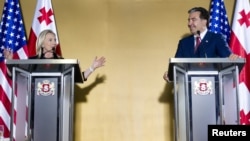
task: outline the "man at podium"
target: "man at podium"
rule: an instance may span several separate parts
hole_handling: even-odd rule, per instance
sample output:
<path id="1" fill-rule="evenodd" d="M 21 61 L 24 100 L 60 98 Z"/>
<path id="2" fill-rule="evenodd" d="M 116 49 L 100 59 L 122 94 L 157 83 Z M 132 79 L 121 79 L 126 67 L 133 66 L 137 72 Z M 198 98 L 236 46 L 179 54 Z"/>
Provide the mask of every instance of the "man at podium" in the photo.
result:
<path id="1" fill-rule="evenodd" d="M 215 33 L 208 31 L 209 17 L 209 13 L 205 8 L 201 7 L 195 7 L 188 10 L 189 17 L 188 15 L 188 27 L 191 33 L 192 34 L 186 37 L 185 37 L 179 41 L 177 50 L 175 54 L 176 59 L 177 58 L 211 58 L 224 57 L 228 57 L 232 60 L 238 59 L 238 55 L 234 54 L 231 50 L 226 40 L 222 34 L 216 33 Z M 167 81 L 167 82 L 172 81 L 172 69 L 171 71 L 172 66 L 169 66 L 169 70 L 163 74 L 163 79 Z M 196 44 L 200 44 L 198 45 L 196 47 Z M 197 49 L 194 48 L 197 47 Z M 198 38 L 197 40 L 195 39 Z M 199 40 L 201 41 L 196 41 Z"/>
<path id="2" fill-rule="evenodd" d="M 207 126 L 213 124 L 224 124 L 226 111 L 232 111 L 232 109 L 227 110 L 225 107 L 237 102 L 235 100 L 229 103 L 228 101 L 224 99 L 228 95 L 229 91 L 234 92 L 232 87 L 236 78 L 237 70 L 234 65 L 224 67 L 219 63 L 215 62 L 216 58 L 219 59 L 228 57 L 230 59 L 229 64 L 237 59 L 238 55 L 234 54 L 222 34 L 212 32 L 208 31 L 209 13 L 204 7 L 193 7 L 188 12 L 188 27 L 192 35 L 185 37 L 179 41 L 177 50 L 175 54 L 175 60 L 189 60 L 187 61 L 173 61 L 171 60 L 167 71 L 163 74 L 163 79 L 169 82 L 175 80 L 174 83 L 175 123 L 175 133 L 176 141 L 207 141 Z M 214 61 L 207 63 L 202 63 L 202 61 L 207 62 L 208 58 L 214 59 Z M 194 60 L 198 58 L 201 62 L 192 62 L 192 58 Z M 223 94 L 227 92 L 227 95 Z"/>

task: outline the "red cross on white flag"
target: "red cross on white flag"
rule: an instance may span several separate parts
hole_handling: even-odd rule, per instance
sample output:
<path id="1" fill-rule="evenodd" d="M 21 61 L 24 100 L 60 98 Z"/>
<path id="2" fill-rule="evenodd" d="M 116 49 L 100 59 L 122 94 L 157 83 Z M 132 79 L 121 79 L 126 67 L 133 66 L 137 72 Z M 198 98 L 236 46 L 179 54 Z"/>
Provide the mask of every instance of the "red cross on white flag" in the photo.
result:
<path id="1" fill-rule="evenodd" d="M 41 31 L 45 30 L 46 29 L 51 29 L 55 33 L 57 38 L 57 42 L 56 53 L 61 56 L 62 56 L 62 54 L 59 42 L 55 20 L 54 12 L 52 6 L 51 0 L 37 0 L 37 5 L 35 11 L 34 17 L 32 25 L 30 32 L 28 43 L 29 56 L 35 56 L 36 54 L 36 42 L 37 38 Z"/>
<path id="2" fill-rule="evenodd" d="M 249 77 L 250 73 L 250 25 L 250 9 L 249 0 L 237 0 L 236 3 L 233 18 L 232 30 L 230 40 L 230 47 L 232 48 L 233 52 L 237 54 L 246 59 L 246 63 L 240 73 L 240 74 L 239 83 L 240 81 L 239 90 L 239 98 L 240 118 L 240 124 L 249 125 L 250 123 L 250 81 Z"/>

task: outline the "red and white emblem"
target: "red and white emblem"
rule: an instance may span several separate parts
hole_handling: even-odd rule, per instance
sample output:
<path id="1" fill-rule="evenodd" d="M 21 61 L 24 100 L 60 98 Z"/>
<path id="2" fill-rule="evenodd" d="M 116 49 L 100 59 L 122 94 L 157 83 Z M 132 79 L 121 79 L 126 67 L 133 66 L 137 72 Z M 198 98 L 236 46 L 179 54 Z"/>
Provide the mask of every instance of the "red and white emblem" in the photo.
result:
<path id="1" fill-rule="evenodd" d="M 212 94 L 212 90 L 213 86 L 212 88 L 212 82 L 210 81 L 205 80 L 207 79 L 200 79 L 199 81 L 195 81 L 194 84 L 194 94 L 205 95 Z"/>
<path id="2" fill-rule="evenodd" d="M 41 82 L 38 82 L 37 87 L 37 95 L 44 95 L 42 96 L 54 95 L 55 93 L 55 89 L 54 82 L 50 82 L 49 80 L 43 80 L 42 84 Z"/>

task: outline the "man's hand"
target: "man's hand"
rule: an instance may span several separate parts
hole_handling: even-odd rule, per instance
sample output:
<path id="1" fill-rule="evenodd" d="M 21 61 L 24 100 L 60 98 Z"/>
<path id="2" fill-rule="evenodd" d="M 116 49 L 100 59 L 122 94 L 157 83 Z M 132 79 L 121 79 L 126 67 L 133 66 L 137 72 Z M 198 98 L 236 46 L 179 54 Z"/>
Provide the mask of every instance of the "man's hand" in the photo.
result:
<path id="1" fill-rule="evenodd" d="M 233 54 L 230 54 L 229 59 L 231 60 L 235 60 L 239 58 L 239 56 L 235 54 L 231 53 Z"/>
<path id="2" fill-rule="evenodd" d="M 170 83 L 171 81 L 169 79 L 168 75 L 168 71 L 166 71 L 163 76 L 163 78 L 166 82 Z"/>

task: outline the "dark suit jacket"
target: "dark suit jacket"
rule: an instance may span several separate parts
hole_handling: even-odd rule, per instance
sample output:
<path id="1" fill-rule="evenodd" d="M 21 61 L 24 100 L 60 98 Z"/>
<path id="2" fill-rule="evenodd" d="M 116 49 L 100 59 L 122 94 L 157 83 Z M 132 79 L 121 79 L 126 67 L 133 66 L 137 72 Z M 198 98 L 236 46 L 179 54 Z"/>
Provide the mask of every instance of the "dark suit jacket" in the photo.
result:
<path id="1" fill-rule="evenodd" d="M 184 38 L 179 41 L 177 50 L 175 56 L 175 58 L 208 58 L 225 57 L 229 57 L 229 56 L 232 52 L 228 44 L 222 34 L 218 34 L 211 32 L 208 31 L 202 40 L 196 52 L 194 52 L 195 40 L 194 36 L 192 35 L 189 36 Z M 173 81 L 173 64 L 170 64 L 168 70 L 168 72 L 169 80 Z"/>
<path id="2" fill-rule="evenodd" d="M 194 51 L 194 40 L 195 40 L 193 35 L 191 35 L 187 37 L 180 40 L 178 46 L 175 56 L 177 58 L 207 58 L 226 57 L 230 57 L 228 56 L 232 53 L 226 40 L 222 35 L 223 34 L 218 34 L 211 32 L 208 31 L 202 40 L 195 54 Z"/>

